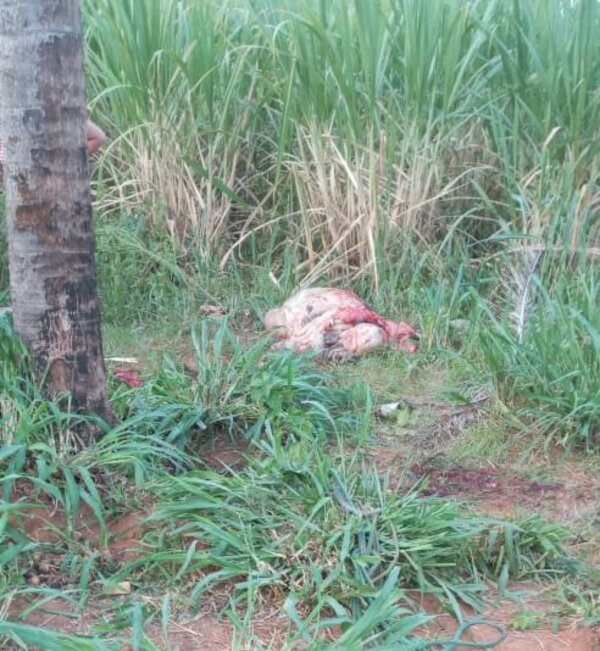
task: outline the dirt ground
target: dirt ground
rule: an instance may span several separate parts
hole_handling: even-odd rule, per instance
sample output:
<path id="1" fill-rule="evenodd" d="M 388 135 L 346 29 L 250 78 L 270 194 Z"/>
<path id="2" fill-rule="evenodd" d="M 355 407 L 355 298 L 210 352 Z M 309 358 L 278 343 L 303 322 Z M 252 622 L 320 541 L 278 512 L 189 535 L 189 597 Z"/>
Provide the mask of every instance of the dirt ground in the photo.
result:
<path id="1" fill-rule="evenodd" d="M 406 471 L 406 451 L 384 437 L 370 449 L 369 458 L 379 471 L 389 473 L 396 485 L 426 480 L 425 492 L 470 502 L 477 512 L 488 517 L 508 517 L 536 512 L 578 530 L 600 514 L 600 478 L 589 473 L 583 462 L 572 461 L 561 465 L 550 479 L 541 480 L 508 464 L 484 467 L 447 465 L 442 455 L 437 454 L 412 463 Z M 498 651 L 600 651 L 600 631 L 583 627 L 580 621 L 561 620 L 558 630 L 553 629 L 547 617 L 551 607 L 540 586 L 531 584 L 511 588 L 525 593 L 520 602 L 504 599 L 487 609 L 483 617 L 506 628 L 509 636 L 494 649 Z M 281 648 L 290 624 L 278 605 L 265 603 L 260 612 L 254 615 L 244 641 L 240 640 L 231 622 L 219 619 L 216 604 L 207 605 L 197 617 L 171 620 L 167 632 L 157 623 L 151 624 L 146 631 L 157 646 L 185 651 L 226 651 L 232 648 Z M 132 586 L 125 582 L 104 593 L 92 596 L 83 613 L 73 605 L 61 600 L 52 600 L 26 616 L 26 623 L 74 633 L 91 633 L 93 625 L 101 624 L 124 596 L 131 592 Z M 138 512 L 114 518 L 108 523 L 110 540 L 107 562 L 120 563 L 135 558 L 140 552 L 143 519 L 153 510 L 149 502 Z M 224 436 L 212 442 L 201 454 L 206 464 L 218 471 L 243 465 L 248 448 Z M 25 522 L 25 531 L 36 541 L 54 543 L 65 523 L 60 512 L 41 509 L 29 514 Z M 61 559 L 46 555 L 33 561 L 26 577 L 31 584 L 68 590 L 68 580 L 61 577 L 59 569 Z M 420 604 L 425 611 L 436 616 L 432 624 L 419 631 L 420 635 L 434 639 L 451 639 L 459 626 L 455 619 L 441 611 L 433 600 L 425 599 Z M 83 507 L 77 527 L 80 536 L 99 545 L 100 533 L 89 511 Z M 490 643 L 497 639 L 498 631 L 479 625 L 469 630 L 461 639 L 471 643 Z M 16 617 L 27 608 L 25 601 L 14 601 L 9 608 L 9 616 Z M 467 619 L 475 615 L 466 608 L 463 615 Z"/>
<path id="2" fill-rule="evenodd" d="M 600 647 L 600 635 L 598 631 L 581 627 L 578 622 L 562 622 L 560 629 L 554 632 L 549 625 L 537 625 L 531 630 L 515 630 L 513 626 L 520 612 L 526 612 L 533 622 L 537 614 L 542 619 L 549 605 L 532 596 L 519 605 L 506 601 L 500 602 L 495 608 L 486 610 L 481 616 L 492 623 L 503 625 L 509 632 L 503 642 L 493 648 L 498 651 L 597 651 Z M 433 626 L 422 632 L 425 636 L 437 639 L 452 639 L 457 629 L 456 619 L 448 615 L 439 614 Z M 462 638 L 463 641 L 473 643 L 493 643 L 499 636 L 498 631 L 488 626 L 480 625 L 469 629 Z M 474 614 L 467 611 L 465 615 L 466 620 Z M 459 647 L 456 651 L 466 651 L 467 646 Z M 436 611 L 430 607 L 429 612 Z M 535 591 L 535 586 L 529 586 Z"/>
<path id="3" fill-rule="evenodd" d="M 533 630 L 515 630 L 510 628 L 519 610 L 518 606 L 509 602 L 505 602 L 482 615 L 491 622 L 500 624 L 508 628 L 508 635 L 500 645 L 494 647 L 495 651 L 598 651 L 600 647 L 600 632 L 582 627 L 576 622 L 565 622 L 557 632 L 547 625 L 538 626 Z M 159 648 L 177 649 L 181 651 L 229 651 L 239 639 L 232 624 L 226 621 L 221 621 L 211 614 L 203 613 L 194 618 L 170 623 L 167 633 L 169 648 L 166 643 L 164 632 L 159 624 L 153 624 L 146 629 L 147 634 Z M 45 604 L 44 612 L 38 610 L 26 617 L 29 624 L 70 633 L 90 634 L 93 626 L 102 623 L 102 608 L 98 605 L 92 605 L 86 614 L 77 616 L 72 607 L 62 601 L 55 600 Z M 265 648 L 280 649 L 286 634 L 288 625 L 280 610 L 265 610 L 253 618 L 250 632 L 245 639 L 254 638 Z M 456 619 L 448 615 L 438 614 L 433 624 L 426 629 L 418 631 L 419 635 L 433 639 L 452 639 L 457 629 Z M 461 640 L 471 643 L 491 643 L 499 637 L 497 631 L 482 625 L 470 629 Z M 250 642 L 236 648 L 254 649 L 259 647 Z M 528 612 L 534 612 L 535 602 L 525 603 Z M 22 609 L 25 604 L 15 603 L 11 609 L 15 612 Z M 459 646 L 455 650 L 462 651 L 473 647 Z M 436 612 L 432 606 L 430 612 Z"/>

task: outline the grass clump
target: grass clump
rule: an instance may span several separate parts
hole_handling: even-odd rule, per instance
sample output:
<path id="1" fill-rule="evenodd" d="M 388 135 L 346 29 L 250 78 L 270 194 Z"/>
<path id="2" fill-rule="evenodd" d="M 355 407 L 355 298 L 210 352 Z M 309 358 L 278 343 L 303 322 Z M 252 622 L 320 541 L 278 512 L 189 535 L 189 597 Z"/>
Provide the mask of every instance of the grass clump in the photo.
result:
<path id="1" fill-rule="evenodd" d="M 524 418 L 533 432 L 536 442 L 551 443 L 593 450 L 599 445 L 600 419 L 600 314 L 597 305 L 599 285 L 596 271 L 592 268 L 574 274 L 578 281 L 559 279 L 551 289 L 536 276 L 532 279 L 538 297 L 521 338 L 508 321 L 484 320 L 480 338 L 484 359 L 503 399 L 516 407 L 516 414 Z"/>
<path id="2" fill-rule="evenodd" d="M 80 614 L 114 566 L 107 558 L 110 519 L 134 505 L 129 484 L 134 483 L 142 494 L 146 484 L 165 472 L 165 467 L 184 467 L 188 462 L 185 454 L 156 435 L 139 432 L 132 423 L 124 423 L 112 430 L 93 418 L 71 414 L 56 403 L 46 399 L 33 381 L 27 354 L 12 328 L 8 314 L 0 318 L 0 349 L 3 353 L 0 381 L 0 645 L 5 649 L 11 641 L 18 648 L 73 649 L 101 650 L 121 647 L 126 642 L 113 630 L 104 639 L 99 634 L 72 635 L 13 620 L 20 611 L 36 616 L 47 608 L 65 609 L 70 617 Z M 77 439 L 78 427 L 92 424 L 104 431 L 104 436 L 82 451 Z M 39 572 L 48 574 L 47 579 L 40 579 Z"/>
<path id="3" fill-rule="evenodd" d="M 130 423 L 136 423 L 147 431 L 164 436 L 166 441 L 186 450 L 195 440 L 201 440 L 218 431 L 257 440 L 267 431 L 283 436 L 310 435 L 321 431 L 329 432 L 358 423 L 354 415 L 355 404 L 368 404 L 368 394 L 351 395 L 341 387 L 336 387 L 333 378 L 326 370 L 315 367 L 308 356 L 274 354 L 268 351 L 270 340 L 263 339 L 247 347 L 242 345 L 229 326 L 226 318 L 214 327 L 205 321 L 201 323 L 198 332 L 192 332 L 193 355 L 189 361 L 192 368 L 187 369 L 168 358 L 164 359 L 157 373 L 131 396 L 127 394 L 120 400 L 118 409 L 131 417 Z M 344 417 L 344 408 L 353 411 Z"/>
<path id="4" fill-rule="evenodd" d="M 406 591 L 414 589 L 448 602 L 459 615 L 458 602 L 466 602 L 479 609 L 486 582 L 565 573 L 565 530 L 533 520 L 512 524 L 466 516 L 456 502 L 419 496 L 419 489 L 403 485 L 392 491 L 386 480 L 350 461 L 338 457 L 322 438 L 301 437 L 293 445 L 283 446 L 271 435 L 261 445 L 263 457 L 250 461 L 245 470 L 224 476 L 213 472 L 191 472 L 163 483 L 159 490 L 159 504 L 151 520 L 161 533 L 148 535 L 156 551 L 125 570 L 127 576 L 150 572 L 163 580 L 192 581 L 191 599 L 197 604 L 216 584 L 231 584 L 234 598 L 242 600 L 248 595 L 277 594 L 302 635 L 316 636 L 324 626 L 340 625 L 343 632 L 372 619 L 372 626 L 365 626 L 363 643 L 377 630 L 379 641 L 387 640 L 385 626 L 391 626 L 391 636 L 399 623 L 397 607 L 393 602 L 373 621 L 373 605 L 393 586 L 396 600 L 408 598 Z M 407 618 L 403 625 L 417 627 L 424 620 Z"/>

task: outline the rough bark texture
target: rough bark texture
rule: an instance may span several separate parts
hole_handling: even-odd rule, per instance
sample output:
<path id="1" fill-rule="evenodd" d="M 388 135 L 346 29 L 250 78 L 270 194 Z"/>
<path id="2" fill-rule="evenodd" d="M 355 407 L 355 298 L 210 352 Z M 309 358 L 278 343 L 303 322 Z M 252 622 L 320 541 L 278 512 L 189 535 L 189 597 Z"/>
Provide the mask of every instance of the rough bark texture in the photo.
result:
<path id="1" fill-rule="evenodd" d="M 109 417 L 97 297 L 91 201 L 85 131 L 86 115 L 83 69 L 83 48 L 79 0 L 0 0 L 0 138 L 5 148 L 4 179 L 5 183 L 11 293 L 15 328 L 30 350 L 38 373 L 48 394 L 54 397 L 69 391 L 72 411 L 96 413 L 105 418 Z"/>

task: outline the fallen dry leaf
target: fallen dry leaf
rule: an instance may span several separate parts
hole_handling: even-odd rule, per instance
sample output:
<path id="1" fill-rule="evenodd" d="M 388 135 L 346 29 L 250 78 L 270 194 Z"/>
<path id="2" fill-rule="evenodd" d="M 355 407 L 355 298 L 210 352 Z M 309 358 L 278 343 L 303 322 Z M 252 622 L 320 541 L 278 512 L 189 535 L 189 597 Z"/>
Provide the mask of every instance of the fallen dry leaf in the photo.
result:
<path id="1" fill-rule="evenodd" d="M 128 581 L 122 581 L 115 585 L 111 585 L 107 586 L 106 593 L 107 595 L 116 596 L 130 594 L 132 589 L 131 583 Z"/>
<path id="2" fill-rule="evenodd" d="M 204 315 L 215 318 L 223 317 L 226 313 L 226 310 L 222 307 L 209 304 L 204 304 L 199 307 L 199 312 Z"/>

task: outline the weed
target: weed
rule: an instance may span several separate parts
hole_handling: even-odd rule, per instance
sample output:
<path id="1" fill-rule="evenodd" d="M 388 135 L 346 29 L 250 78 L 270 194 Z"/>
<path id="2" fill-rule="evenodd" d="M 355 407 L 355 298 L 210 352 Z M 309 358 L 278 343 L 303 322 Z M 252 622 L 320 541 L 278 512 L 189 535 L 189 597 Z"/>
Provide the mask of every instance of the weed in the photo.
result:
<path id="1" fill-rule="evenodd" d="M 538 441 L 557 441 L 564 445 L 577 445 L 589 450 L 598 445 L 597 435 L 600 424 L 600 389 L 597 379 L 600 373 L 600 323 L 595 298 L 598 292 L 597 274 L 592 268 L 577 274 L 577 284 L 563 280 L 552 293 L 537 280 L 540 299 L 521 344 L 507 322 L 491 320 L 488 328 L 481 331 L 481 345 L 486 364 L 495 380 L 502 397 L 516 405 L 518 414 L 532 424 Z"/>
<path id="2" fill-rule="evenodd" d="M 162 569 L 161 576 L 192 577 L 192 600 L 197 603 L 208 590 L 222 582 L 234 582 L 236 595 L 250 590 L 257 594 L 268 589 L 286 593 L 286 611 L 303 635 L 314 635 L 327 611 L 334 609 L 336 622 L 357 632 L 357 622 L 366 623 L 374 612 L 374 604 L 391 590 L 416 588 L 456 604 L 458 599 L 479 607 L 483 576 L 499 580 L 566 571 L 560 567 L 566 532 L 532 519 L 514 525 L 465 517 L 457 505 L 447 501 L 419 496 L 418 489 L 391 491 L 383 478 L 342 459 L 336 462 L 320 441 L 305 437 L 286 449 L 268 439 L 260 446 L 267 455 L 251 461 L 243 471 L 225 476 L 210 472 L 191 472 L 160 485 L 161 502 L 150 521 L 161 525 L 160 533 L 152 535 L 155 552 L 124 570 L 123 576 Z M 424 620 L 408 618 L 403 626 L 418 625 Z M 301 623 L 300 611 L 312 614 Z M 384 618 L 399 616 L 391 609 Z M 374 620 L 375 629 L 384 620 Z"/>
<path id="3" fill-rule="evenodd" d="M 308 357 L 268 353 L 269 340 L 265 339 L 247 347 L 243 346 L 229 328 L 226 319 L 213 328 L 206 322 L 201 323 L 198 333 L 192 333 L 195 371 L 190 372 L 167 358 L 154 378 L 148 380 L 142 388 L 136 391 L 130 403 L 135 422 L 155 433 L 163 433 L 167 441 L 184 448 L 200 433 L 222 428 L 231 434 L 242 434 L 249 438 L 259 438 L 265 430 L 292 437 L 297 434 L 330 431 L 353 421 L 353 415 L 343 418 L 342 409 L 350 405 L 350 397 L 345 390 L 336 387 L 328 373 L 315 367 Z"/>

